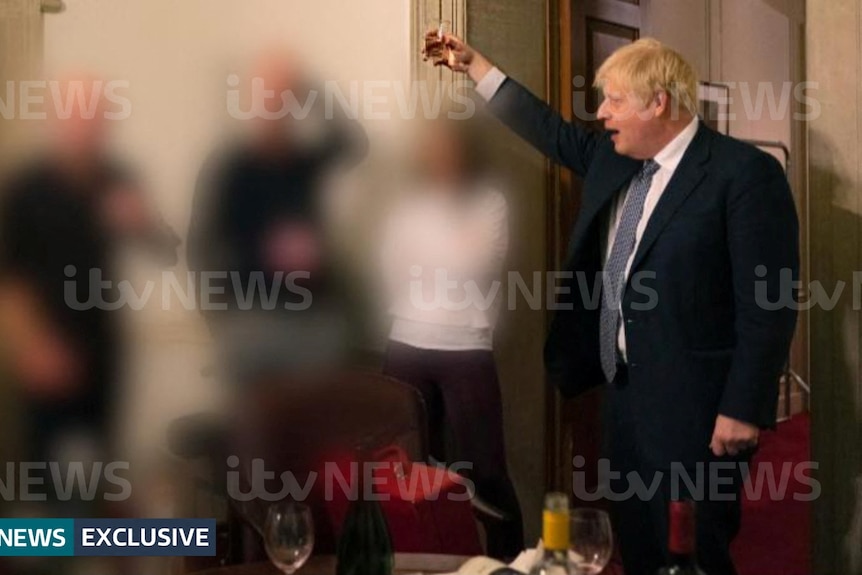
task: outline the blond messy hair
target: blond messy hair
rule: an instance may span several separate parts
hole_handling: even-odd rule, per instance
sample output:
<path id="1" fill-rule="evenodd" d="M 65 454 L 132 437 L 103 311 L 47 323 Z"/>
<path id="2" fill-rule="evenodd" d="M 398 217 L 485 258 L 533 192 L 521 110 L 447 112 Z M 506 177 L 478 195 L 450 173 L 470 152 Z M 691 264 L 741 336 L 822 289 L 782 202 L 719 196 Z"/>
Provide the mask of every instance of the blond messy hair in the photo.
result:
<path id="1" fill-rule="evenodd" d="M 632 92 L 645 103 L 649 102 L 659 90 L 667 93 L 673 106 L 680 106 L 694 116 L 697 116 L 697 76 L 692 66 L 677 52 L 653 38 L 644 38 L 616 50 L 599 68 L 594 84 L 596 88 L 603 89 L 609 80 L 615 81 L 625 90 Z M 677 108 L 671 108 L 674 113 Z"/>

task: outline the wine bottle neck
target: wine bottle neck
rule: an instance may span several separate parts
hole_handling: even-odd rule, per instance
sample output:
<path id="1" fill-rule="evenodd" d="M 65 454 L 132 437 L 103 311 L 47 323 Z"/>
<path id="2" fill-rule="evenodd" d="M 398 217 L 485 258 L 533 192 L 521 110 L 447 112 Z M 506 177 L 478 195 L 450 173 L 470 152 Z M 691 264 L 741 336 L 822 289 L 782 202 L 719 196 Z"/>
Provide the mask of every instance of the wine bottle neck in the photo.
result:
<path id="1" fill-rule="evenodd" d="M 686 569 L 693 568 L 697 565 L 695 555 L 694 553 L 686 553 L 684 554 L 671 552 L 669 556 L 668 565 L 681 568 Z"/>
<path id="2" fill-rule="evenodd" d="M 670 523 L 668 547 L 669 554 L 673 556 L 693 556 L 695 549 L 695 519 L 693 502 L 689 501 L 673 501 L 670 506 Z"/>

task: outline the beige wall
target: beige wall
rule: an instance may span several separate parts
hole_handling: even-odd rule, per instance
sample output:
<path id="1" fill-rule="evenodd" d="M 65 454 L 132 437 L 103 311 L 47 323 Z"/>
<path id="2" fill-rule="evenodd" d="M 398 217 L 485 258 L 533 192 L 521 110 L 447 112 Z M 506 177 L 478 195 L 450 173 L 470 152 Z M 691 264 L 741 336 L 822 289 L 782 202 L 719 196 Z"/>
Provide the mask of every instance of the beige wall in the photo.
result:
<path id="1" fill-rule="evenodd" d="M 690 0 L 683 2 L 676 0 L 649 0 L 645 5 L 645 18 L 642 32 L 643 36 L 652 36 L 666 43 L 682 54 L 693 64 L 701 80 L 710 80 L 710 0 Z"/>
<path id="2" fill-rule="evenodd" d="M 0 0 L 0 88 L 0 98 L 8 105 L 6 88 L 7 82 L 29 77 L 42 46 L 42 17 L 40 13 L 38 0 Z M 0 365 L 0 439 L 0 461 L 14 461 L 20 447 L 14 438 L 19 437 L 18 406 L 14 403 L 15 395 L 11 387 L 12 379 L 6 375 Z M 5 179 L 7 169 L 14 164 L 19 155 L 26 127 L 26 121 L 17 121 L 0 117 L 0 178 Z"/>
<path id="3" fill-rule="evenodd" d="M 211 151 L 228 119 L 226 105 L 227 73 L 242 70 L 256 52 L 265 47 L 284 46 L 296 51 L 319 79 L 344 82 L 382 80 L 408 82 L 410 75 L 410 0 L 369 0 L 350 2 L 339 0 L 68 0 L 65 13 L 45 17 L 45 60 L 49 72 L 82 68 L 98 72 L 110 79 L 130 81 L 131 117 L 114 125 L 119 146 L 139 170 L 170 225 L 185 238 L 195 180 L 204 157 Z M 216 401 L 214 381 L 201 377 L 201 368 L 213 359 L 208 356 L 205 335 L 196 312 L 176 309 L 165 312 L 156 305 L 134 315 L 133 330 L 140 339 L 129 364 L 127 408 L 122 417 L 129 450 L 145 452 L 160 444 L 165 423 L 182 414 L 205 409 Z M 374 150 L 387 149 L 390 120 L 366 121 Z M 153 269 L 136 265 L 132 273 L 137 279 L 158 277 Z M 374 111 L 387 110 L 385 103 Z"/>
<path id="4" fill-rule="evenodd" d="M 784 83 L 793 81 L 794 68 L 791 63 L 796 26 L 800 17 L 798 10 L 799 1 L 757 0 L 648 0 L 645 33 L 666 42 L 680 52 L 695 66 L 701 80 L 734 84 L 731 93 L 730 112 L 733 116 L 730 123 L 730 134 L 737 138 L 779 141 L 791 147 L 791 107 L 784 113 L 770 114 L 767 98 L 763 98 L 763 114 L 756 114 L 758 85 L 780 97 Z M 748 85 L 748 92 L 743 94 L 743 83 Z"/>
<path id="5" fill-rule="evenodd" d="M 187 222 L 191 190 L 197 169 L 227 119 L 225 99 L 227 72 L 241 70 L 254 53 L 265 47 L 284 46 L 303 56 L 303 60 L 321 79 L 342 81 L 409 80 L 410 68 L 410 0 L 364 0 L 358 3 L 341 0 L 182 0 L 66 0 L 67 11 L 45 19 L 45 58 L 48 69 L 92 68 L 112 78 L 131 81 L 132 117 L 118 125 L 117 136 L 150 180 L 170 223 L 183 230 Z M 382 130 L 384 121 L 370 122 L 372 132 Z"/>
<path id="6" fill-rule="evenodd" d="M 507 447 L 510 468 L 522 503 L 528 543 L 535 542 L 540 534 L 542 501 L 544 492 L 545 388 L 542 349 L 545 330 L 543 312 L 527 310 L 522 298 L 517 309 L 502 317 L 497 354 L 503 389 Z M 541 97 L 545 98 L 545 57 L 546 21 L 544 0 L 468 0 L 468 34 L 472 45 L 495 61 L 501 68 Z M 500 165 L 509 166 L 513 239 L 513 251 L 510 269 L 518 271 L 526 278 L 531 278 L 534 271 L 544 270 L 546 257 L 545 230 L 546 195 L 545 160 L 513 135 L 500 129 Z"/>
<path id="7" fill-rule="evenodd" d="M 811 337 L 811 366 L 813 433 L 813 459 L 821 464 L 818 478 L 822 484 L 822 495 L 815 505 L 814 537 L 815 573 L 862 574 L 862 406 L 862 374 L 860 370 L 862 335 L 858 304 L 851 294 L 852 270 L 862 270 L 862 50 L 862 4 L 857 0 L 810 0 L 808 4 L 806 41 L 809 79 L 820 83 L 821 116 L 808 124 L 810 167 L 812 278 L 821 282 L 831 292 L 840 280 L 849 284 L 834 311 L 819 309 L 812 310 Z"/>
<path id="8" fill-rule="evenodd" d="M 21 104 L 18 94 L 9 94 L 7 82 L 12 81 L 29 79 L 37 77 L 43 42 L 43 16 L 40 10 L 41 0 L 0 0 L 0 97 L 3 101 L 5 114 L 13 114 L 12 117 L 0 116 L 0 175 L 24 155 L 30 139 L 27 134 L 31 131 L 27 121 L 20 119 L 17 106 Z"/>
<path id="9" fill-rule="evenodd" d="M 788 107 L 784 113 L 771 114 L 767 98 L 763 100 L 762 114 L 757 112 L 758 87 L 770 88 L 776 96 L 780 95 L 784 85 L 790 81 L 790 21 L 786 16 L 763 1 L 739 0 L 721 0 L 721 33 L 717 40 L 720 53 L 719 68 L 716 77 L 723 82 L 735 82 L 736 86 L 731 92 L 731 113 L 735 115 L 730 124 L 731 135 L 741 138 L 781 141 L 790 146 L 790 116 L 792 109 Z M 749 90 L 742 90 L 746 84 Z"/>

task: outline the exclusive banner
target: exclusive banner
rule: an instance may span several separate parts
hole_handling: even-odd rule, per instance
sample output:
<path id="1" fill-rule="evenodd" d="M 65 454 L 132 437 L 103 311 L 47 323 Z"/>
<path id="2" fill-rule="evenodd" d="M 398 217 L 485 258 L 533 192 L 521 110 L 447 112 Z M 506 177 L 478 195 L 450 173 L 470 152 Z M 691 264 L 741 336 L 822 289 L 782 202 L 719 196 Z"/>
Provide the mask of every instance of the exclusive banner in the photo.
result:
<path id="1" fill-rule="evenodd" d="M 107 556 L 216 556 L 216 519 L 0 519 L 0 556 L 34 557 Z"/>

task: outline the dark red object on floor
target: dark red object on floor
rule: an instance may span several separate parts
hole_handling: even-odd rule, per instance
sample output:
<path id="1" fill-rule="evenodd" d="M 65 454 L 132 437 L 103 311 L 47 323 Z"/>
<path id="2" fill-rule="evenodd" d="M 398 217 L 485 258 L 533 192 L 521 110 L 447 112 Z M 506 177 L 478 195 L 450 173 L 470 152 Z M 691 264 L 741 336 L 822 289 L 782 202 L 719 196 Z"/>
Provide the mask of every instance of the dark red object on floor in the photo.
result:
<path id="1" fill-rule="evenodd" d="M 810 512 L 810 502 L 794 500 L 793 494 L 807 495 L 811 493 L 811 485 L 798 481 L 796 467 L 799 463 L 810 462 L 810 417 L 806 412 L 779 424 L 776 431 L 764 432 L 761 437 L 760 447 L 750 467 L 752 476 L 757 478 L 758 466 L 770 464 L 774 466 L 775 485 L 780 485 L 782 470 L 790 469 L 783 497 L 773 500 L 768 496 L 769 488 L 767 484 L 763 485 L 760 500 L 753 500 L 744 495 L 741 531 L 730 548 L 739 575 L 811 575 Z M 624 575 L 618 550 L 603 575 Z M 811 472 L 807 470 L 804 475 L 810 476 Z"/>
<path id="2" fill-rule="evenodd" d="M 806 412 L 779 424 L 776 431 L 762 433 L 760 447 L 751 466 L 752 477 L 756 477 L 758 465 L 773 464 L 777 484 L 784 469 L 791 469 L 783 498 L 775 500 L 767 496 L 769 486 L 764 486 L 761 498 L 757 501 L 744 497 L 743 502 L 743 516 L 741 529 L 732 546 L 732 552 L 739 575 L 807 575 L 811 574 L 810 519 L 811 502 L 794 500 L 793 494 L 806 495 L 811 493 L 811 485 L 798 481 L 798 464 L 810 461 L 810 417 Z M 810 469 L 803 474 L 810 476 Z"/>
<path id="3" fill-rule="evenodd" d="M 374 493 L 382 498 L 381 506 L 388 525 L 394 551 L 400 553 L 421 553 L 470 556 L 483 554 L 476 523 L 464 478 L 447 469 L 410 461 L 406 453 L 394 446 L 376 453 L 370 460 L 375 462 L 374 479 Z M 320 495 L 336 533 L 340 531 L 349 506 L 348 495 L 341 489 L 335 488 L 330 496 Z M 360 468 L 351 469 L 351 464 L 357 465 L 352 456 L 329 457 L 329 461 L 338 462 L 339 478 L 351 478 Z"/>

